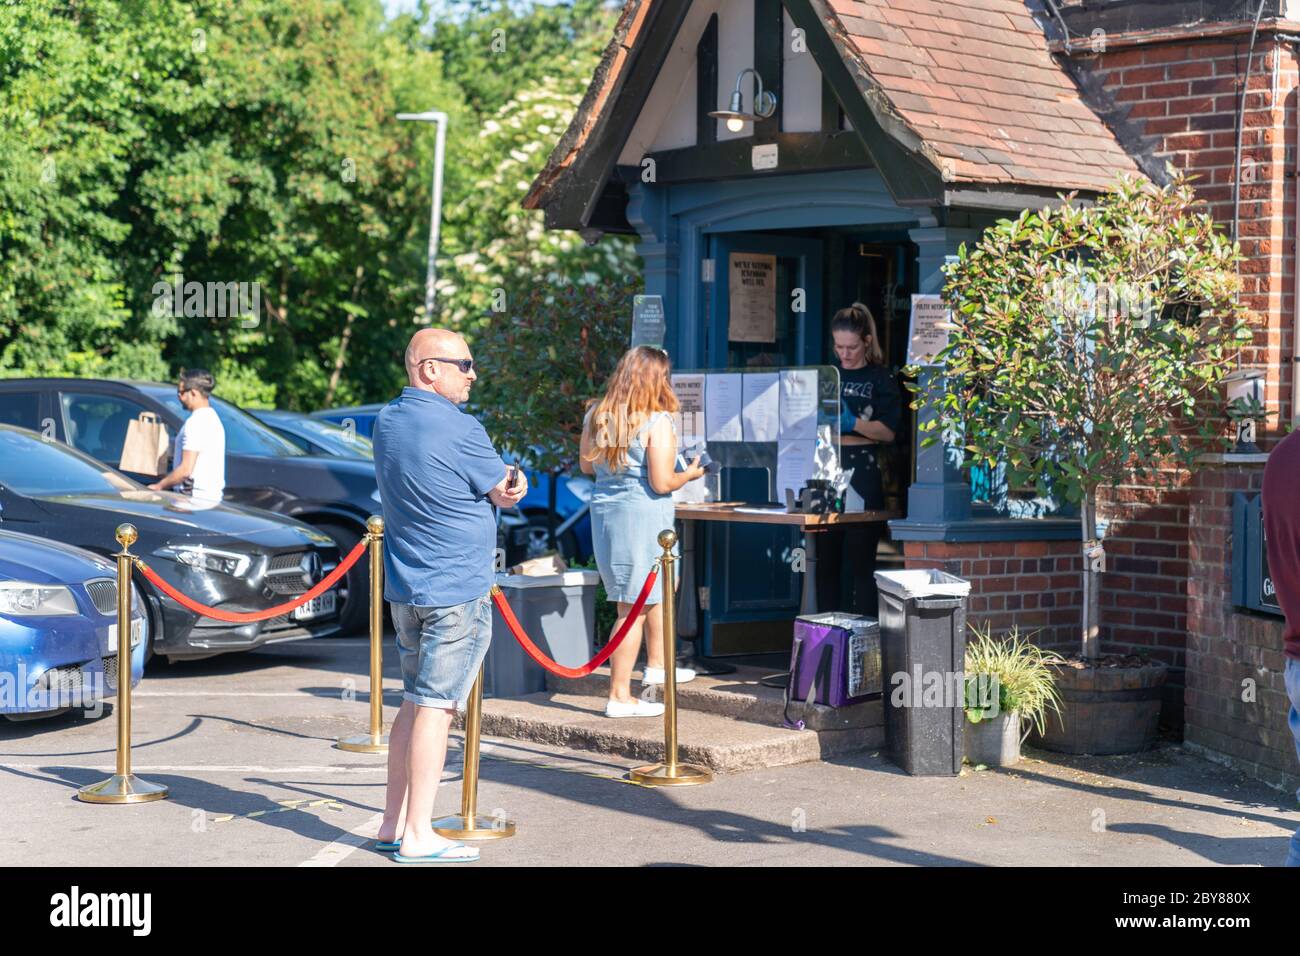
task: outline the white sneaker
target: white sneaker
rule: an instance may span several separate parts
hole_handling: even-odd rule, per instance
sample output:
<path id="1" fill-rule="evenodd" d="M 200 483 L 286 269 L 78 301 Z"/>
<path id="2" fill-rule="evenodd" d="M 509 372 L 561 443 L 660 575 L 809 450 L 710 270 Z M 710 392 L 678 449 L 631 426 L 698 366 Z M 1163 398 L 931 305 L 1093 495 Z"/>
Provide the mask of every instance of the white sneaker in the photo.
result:
<path id="1" fill-rule="evenodd" d="M 645 667 L 643 673 L 642 684 L 664 684 L 666 675 L 663 667 Z M 675 671 L 677 684 L 688 683 L 698 675 L 692 668 L 677 667 Z"/>
<path id="2" fill-rule="evenodd" d="M 649 717 L 662 716 L 665 706 L 661 703 L 635 699 L 626 703 L 609 699 L 605 711 L 605 717 Z"/>

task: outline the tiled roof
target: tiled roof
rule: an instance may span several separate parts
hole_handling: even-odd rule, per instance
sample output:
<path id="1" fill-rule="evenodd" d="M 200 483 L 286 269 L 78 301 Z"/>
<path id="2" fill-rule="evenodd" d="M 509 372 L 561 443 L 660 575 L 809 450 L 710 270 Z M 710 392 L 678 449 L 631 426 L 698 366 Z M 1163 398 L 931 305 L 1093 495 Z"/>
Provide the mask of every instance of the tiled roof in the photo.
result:
<path id="1" fill-rule="evenodd" d="M 1106 125 L 1082 99 L 1075 83 L 1049 53 L 1046 37 L 1023 0 L 812 0 L 813 5 L 853 72 L 861 90 L 882 125 L 909 141 L 903 144 L 928 156 L 950 182 L 1021 184 L 1066 189 L 1102 189 L 1112 183 L 1118 172 L 1142 175 Z"/>
<path id="2" fill-rule="evenodd" d="M 1041 0 L 806 0 L 828 33 L 878 124 L 905 148 L 925 158 L 946 181 L 955 184 L 1023 186 L 1061 190 L 1105 190 L 1120 172 L 1141 176 L 1142 172 L 1099 116 L 1084 101 L 1075 82 L 1050 53 L 1044 31 L 1034 17 Z M 547 205 L 547 197 L 602 132 L 634 50 L 645 41 L 647 12 L 660 0 L 626 0 L 618 26 L 578 112 L 522 203 L 527 209 Z"/>

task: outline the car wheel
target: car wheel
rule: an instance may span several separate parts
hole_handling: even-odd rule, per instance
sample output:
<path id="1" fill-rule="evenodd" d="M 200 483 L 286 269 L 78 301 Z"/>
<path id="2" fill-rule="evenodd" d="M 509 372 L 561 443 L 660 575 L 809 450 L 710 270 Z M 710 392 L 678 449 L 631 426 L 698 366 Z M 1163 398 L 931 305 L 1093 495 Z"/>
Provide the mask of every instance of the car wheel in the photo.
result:
<path id="1" fill-rule="evenodd" d="M 363 556 L 347 573 L 344 580 L 348 595 L 340 610 L 341 636 L 367 632 L 368 625 L 370 577 L 368 556 Z M 330 524 L 320 524 L 318 529 L 332 537 L 338 546 L 340 559 L 350 552 L 362 538 L 361 533 L 344 525 Z"/>

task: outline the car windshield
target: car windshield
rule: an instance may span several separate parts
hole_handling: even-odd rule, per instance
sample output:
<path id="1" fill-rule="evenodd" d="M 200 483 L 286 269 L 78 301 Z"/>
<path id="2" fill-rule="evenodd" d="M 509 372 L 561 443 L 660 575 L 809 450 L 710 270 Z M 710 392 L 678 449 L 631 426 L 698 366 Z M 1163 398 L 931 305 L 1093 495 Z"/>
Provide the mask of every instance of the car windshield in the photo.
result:
<path id="1" fill-rule="evenodd" d="M 304 450 L 276 433 L 237 407 L 220 398 L 212 397 L 210 401 L 224 428 L 227 452 L 257 456 L 294 457 L 306 454 Z M 153 396 L 162 402 L 182 420 L 187 419 L 190 413 L 184 409 L 173 390 L 151 389 Z"/>
<path id="2" fill-rule="evenodd" d="M 0 483 L 17 493 L 30 496 L 120 492 L 141 490 L 141 486 L 112 469 L 58 442 L 46 441 L 36 434 L 0 429 Z"/>

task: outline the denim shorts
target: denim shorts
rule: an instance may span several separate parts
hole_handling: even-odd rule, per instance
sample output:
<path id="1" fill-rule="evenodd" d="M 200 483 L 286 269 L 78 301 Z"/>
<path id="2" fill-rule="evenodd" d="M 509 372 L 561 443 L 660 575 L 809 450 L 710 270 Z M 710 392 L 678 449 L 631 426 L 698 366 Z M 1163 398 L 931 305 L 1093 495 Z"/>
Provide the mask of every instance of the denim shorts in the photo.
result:
<path id="1" fill-rule="evenodd" d="M 419 706 L 449 709 L 464 706 L 487 653 L 492 633 L 491 604 L 488 594 L 463 604 L 445 607 L 431 607 L 391 603 L 404 688 L 403 699 Z"/>

